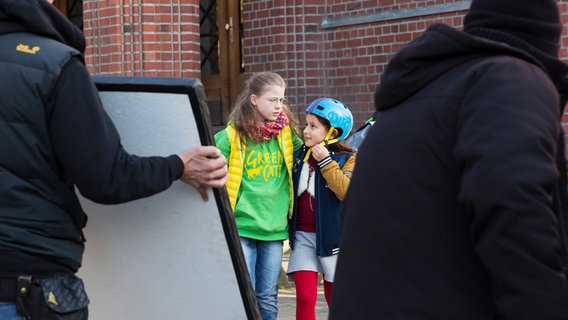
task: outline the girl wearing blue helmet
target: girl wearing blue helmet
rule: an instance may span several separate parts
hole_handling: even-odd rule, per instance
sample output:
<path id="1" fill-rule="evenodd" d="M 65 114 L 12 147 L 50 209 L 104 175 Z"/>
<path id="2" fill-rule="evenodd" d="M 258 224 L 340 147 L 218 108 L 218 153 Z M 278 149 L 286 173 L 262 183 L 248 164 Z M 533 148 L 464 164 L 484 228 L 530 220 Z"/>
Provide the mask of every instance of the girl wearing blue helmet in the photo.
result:
<path id="1" fill-rule="evenodd" d="M 303 131 L 304 147 L 295 153 L 293 176 L 295 196 L 294 209 L 289 225 L 289 236 L 291 251 L 287 275 L 293 278 L 296 288 L 296 319 L 315 319 L 315 308 L 317 297 L 318 273 L 323 273 L 324 283 L 324 294 L 329 308 L 333 280 L 340 240 L 340 204 L 345 195 L 349 185 L 356 158 L 351 147 L 342 141 L 350 134 L 353 124 L 353 117 L 347 106 L 337 100 L 328 98 L 321 98 L 311 102 L 306 111 L 306 126 Z"/>

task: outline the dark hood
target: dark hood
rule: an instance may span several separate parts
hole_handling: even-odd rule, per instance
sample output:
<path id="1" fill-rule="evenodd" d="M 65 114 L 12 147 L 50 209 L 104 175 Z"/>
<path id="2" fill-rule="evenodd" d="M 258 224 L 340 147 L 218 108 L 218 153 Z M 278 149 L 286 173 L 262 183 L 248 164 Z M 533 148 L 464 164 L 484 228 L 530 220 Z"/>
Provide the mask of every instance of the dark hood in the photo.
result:
<path id="1" fill-rule="evenodd" d="M 434 24 L 428 28 L 422 36 L 411 42 L 394 56 L 383 75 L 374 96 L 376 109 L 380 111 L 393 107 L 411 96 L 443 73 L 464 61 L 485 56 L 502 55 L 514 56 L 539 66 L 549 75 L 561 94 L 568 93 L 568 86 L 565 76 L 568 72 L 568 66 L 555 58 L 543 56 L 537 56 L 519 48 L 508 44 L 470 35 L 443 24 Z"/>
<path id="2" fill-rule="evenodd" d="M 63 43 L 76 49 L 83 53 L 85 49 L 85 38 L 81 31 L 56 8 L 45 0 L 0 0 L 0 35 L 18 32 L 28 32 L 47 37 Z"/>

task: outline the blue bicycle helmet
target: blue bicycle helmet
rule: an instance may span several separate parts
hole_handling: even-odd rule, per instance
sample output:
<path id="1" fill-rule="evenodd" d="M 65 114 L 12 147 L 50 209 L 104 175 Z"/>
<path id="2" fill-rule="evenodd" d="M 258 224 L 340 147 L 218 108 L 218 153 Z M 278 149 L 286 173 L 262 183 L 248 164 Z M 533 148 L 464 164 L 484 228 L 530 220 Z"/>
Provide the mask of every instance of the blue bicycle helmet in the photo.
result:
<path id="1" fill-rule="evenodd" d="M 352 114 L 346 105 L 339 101 L 331 98 L 320 98 L 315 100 L 307 107 L 306 112 L 308 114 L 313 114 L 321 117 L 329 121 L 331 126 L 337 129 L 341 129 L 341 134 L 338 138 L 338 142 L 344 140 L 349 134 L 353 125 L 353 118 Z"/>

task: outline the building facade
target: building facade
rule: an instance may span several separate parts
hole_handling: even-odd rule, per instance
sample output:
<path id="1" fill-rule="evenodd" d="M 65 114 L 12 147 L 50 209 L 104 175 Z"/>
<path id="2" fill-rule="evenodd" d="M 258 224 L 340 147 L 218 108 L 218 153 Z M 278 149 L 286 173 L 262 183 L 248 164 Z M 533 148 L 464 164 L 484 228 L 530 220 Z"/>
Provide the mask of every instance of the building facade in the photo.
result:
<path id="1" fill-rule="evenodd" d="M 87 38 L 86 62 L 93 75 L 200 78 L 203 82 L 210 107 L 213 125 L 225 125 L 233 102 L 242 87 L 244 80 L 253 72 L 269 70 L 280 73 L 287 81 L 286 95 L 293 110 L 301 114 L 309 103 L 319 97 L 333 97 L 347 104 L 354 114 L 357 128 L 373 113 L 373 94 L 386 65 L 398 49 L 419 35 L 432 23 L 444 23 L 460 28 L 471 0 L 211 0 L 59 0 L 63 10 L 78 6 L 72 4 L 80 2 L 81 18 L 74 17 L 80 22 Z M 559 1 L 564 23 L 568 22 L 567 1 Z M 563 33 L 561 59 L 567 59 L 568 40 Z"/>

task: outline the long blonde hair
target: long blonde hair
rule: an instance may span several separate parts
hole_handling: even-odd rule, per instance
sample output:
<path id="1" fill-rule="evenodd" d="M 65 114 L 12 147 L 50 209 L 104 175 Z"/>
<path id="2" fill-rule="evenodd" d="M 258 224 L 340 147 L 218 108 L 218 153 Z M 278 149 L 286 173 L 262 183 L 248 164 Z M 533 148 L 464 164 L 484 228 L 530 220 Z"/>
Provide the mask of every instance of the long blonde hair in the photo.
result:
<path id="1" fill-rule="evenodd" d="M 259 112 L 257 107 L 250 102 L 250 96 L 253 94 L 259 96 L 270 86 L 278 86 L 286 89 L 286 84 L 283 78 L 277 73 L 265 71 L 252 74 L 250 78 L 245 82 L 245 87 L 236 100 L 234 108 L 229 117 L 232 124 L 243 143 L 245 143 L 247 136 L 254 139 L 251 135 L 256 134 L 251 129 L 266 121 Z M 289 125 L 295 134 L 299 135 L 298 126 L 298 121 L 295 116 L 286 105 L 283 105 L 283 111 L 286 115 L 288 119 Z"/>

